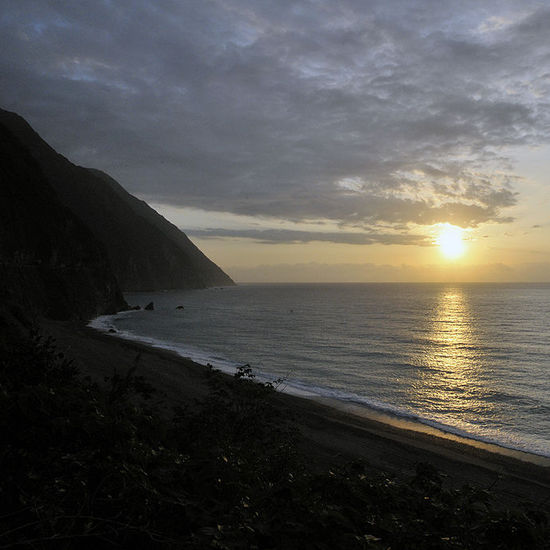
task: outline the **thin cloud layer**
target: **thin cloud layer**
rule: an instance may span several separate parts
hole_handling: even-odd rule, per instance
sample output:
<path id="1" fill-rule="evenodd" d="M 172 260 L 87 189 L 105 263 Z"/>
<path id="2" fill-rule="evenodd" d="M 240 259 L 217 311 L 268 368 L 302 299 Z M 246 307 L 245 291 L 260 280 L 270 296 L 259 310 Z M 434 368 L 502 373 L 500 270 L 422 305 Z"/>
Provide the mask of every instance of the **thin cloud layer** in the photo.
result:
<path id="1" fill-rule="evenodd" d="M 366 245 L 373 244 L 389 244 L 433 246 L 433 239 L 427 236 L 407 234 L 397 234 L 346 232 L 320 232 L 279 229 L 244 229 L 240 230 L 220 228 L 213 228 L 202 230 L 187 230 L 189 236 L 202 239 L 217 238 L 229 238 L 250 239 L 263 244 L 287 244 L 317 242 L 324 242 L 344 244 Z"/>
<path id="2" fill-rule="evenodd" d="M 446 222 L 472 228 L 486 222 L 511 222 L 506 209 L 516 203 L 518 183 L 506 153 L 508 147 L 550 142 L 550 9 L 537 2 L 464 2 L 418 1 L 251 1 L 243 0 L 182 2 L 152 0 L 68 2 L 2 1 L 0 28 L 2 35 L 0 98 L 4 107 L 22 113 L 59 150 L 77 162 L 107 170 L 132 192 L 168 205 L 297 221 L 330 220 L 345 227 L 364 228 L 366 242 L 383 227 L 400 228 Z M 285 238 L 264 236 L 270 242 Z"/>

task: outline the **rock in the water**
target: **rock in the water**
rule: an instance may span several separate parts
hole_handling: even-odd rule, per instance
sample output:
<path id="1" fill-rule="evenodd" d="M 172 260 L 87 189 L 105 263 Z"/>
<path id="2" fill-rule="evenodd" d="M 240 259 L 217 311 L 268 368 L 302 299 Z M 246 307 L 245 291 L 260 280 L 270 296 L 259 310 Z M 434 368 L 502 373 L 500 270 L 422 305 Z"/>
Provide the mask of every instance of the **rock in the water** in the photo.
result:
<path id="1" fill-rule="evenodd" d="M 154 310 L 154 302 L 150 302 L 143 308 L 146 310 L 150 311 Z"/>
<path id="2" fill-rule="evenodd" d="M 184 308 L 184 306 L 182 305 L 178 305 L 176 308 L 176 310 L 183 310 Z"/>

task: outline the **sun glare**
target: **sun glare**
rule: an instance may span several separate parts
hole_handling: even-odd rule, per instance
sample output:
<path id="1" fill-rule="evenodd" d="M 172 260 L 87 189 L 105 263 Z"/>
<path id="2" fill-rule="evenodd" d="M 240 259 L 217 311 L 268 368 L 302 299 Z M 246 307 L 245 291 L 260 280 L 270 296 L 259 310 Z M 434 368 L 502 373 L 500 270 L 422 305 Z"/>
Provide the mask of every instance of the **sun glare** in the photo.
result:
<path id="1" fill-rule="evenodd" d="M 463 230 L 459 227 L 448 224 L 445 224 L 441 229 L 437 242 L 443 255 L 449 259 L 456 259 L 463 255 L 465 250 L 465 247 L 463 239 Z"/>

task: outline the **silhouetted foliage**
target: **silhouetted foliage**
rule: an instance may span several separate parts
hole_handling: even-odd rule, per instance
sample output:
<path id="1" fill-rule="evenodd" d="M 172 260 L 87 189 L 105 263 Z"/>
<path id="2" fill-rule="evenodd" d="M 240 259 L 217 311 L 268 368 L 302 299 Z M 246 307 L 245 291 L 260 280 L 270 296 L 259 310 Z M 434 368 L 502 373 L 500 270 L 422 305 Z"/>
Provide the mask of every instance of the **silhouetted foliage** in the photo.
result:
<path id="1" fill-rule="evenodd" d="M 447 489 L 440 474 L 428 464 L 419 464 L 414 478 L 404 481 L 371 472 L 366 465 L 358 462 L 321 473 L 315 472 L 297 449 L 297 433 L 290 419 L 272 402 L 273 390 L 269 384 L 257 384 L 248 365 L 243 366 L 232 381 L 211 368 L 208 375 L 211 390 L 205 399 L 178 409 L 170 421 L 160 414 L 151 400 L 152 388 L 135 373 L 138 361 L 128 374 L 115 373 L 102 387 L 80 377 L 71 362 L 56 351 L 52 341 L 33 335 L 29 341 L 3 349 L 0 360 L 0 434 L 3 444 L 0 456 L 0 548 L 30 547 L 35 548 L 211 548 L 228 549 L 261 548 L 395 548 L 418 549 L 443 548 L 547 548 L 550 532 L 546 515 L 533 509 L 502 510 L 495 508 L 487 491 L 471 488 Z"/>

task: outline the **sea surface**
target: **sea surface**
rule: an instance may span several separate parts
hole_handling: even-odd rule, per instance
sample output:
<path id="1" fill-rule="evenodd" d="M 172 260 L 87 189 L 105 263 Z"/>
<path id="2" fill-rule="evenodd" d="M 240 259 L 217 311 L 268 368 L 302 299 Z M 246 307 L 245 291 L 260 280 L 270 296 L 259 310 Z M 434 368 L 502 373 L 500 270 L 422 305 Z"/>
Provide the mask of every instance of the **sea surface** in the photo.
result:
<path id="1" fill-rule="evenodd" d="M 155 311 L 134 311 L 95 319 L 91 325 L 101 330 L 116 329 L 116 335 L 144 342 L 175 351 L 198 362 L 233 373 L 238 365 L 250 364 L 261 380 L 285 379 L 279 388 L 291 393 L 332 398 L 426 424 L 458 435 L 550 457 L 550 284 L 395 284 L 253 284 L 203 290 L 126 294 L 127 302 L 143 306 L 153 300 Z"/>

